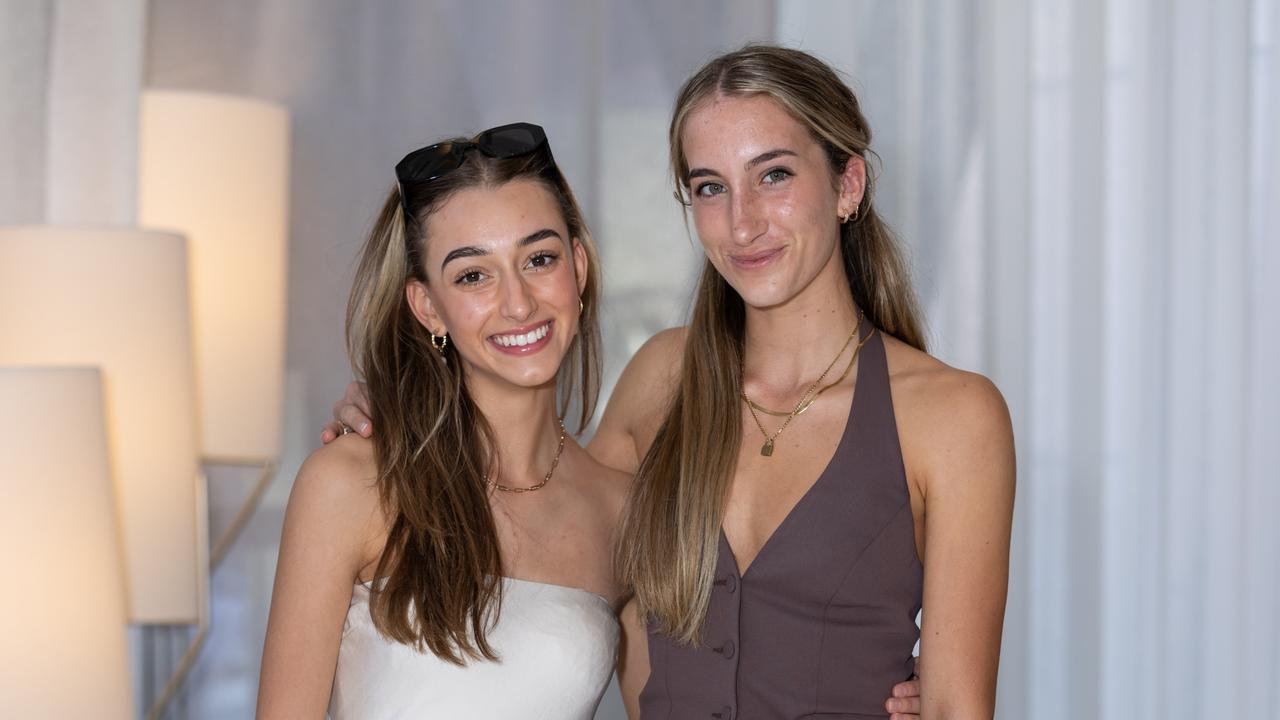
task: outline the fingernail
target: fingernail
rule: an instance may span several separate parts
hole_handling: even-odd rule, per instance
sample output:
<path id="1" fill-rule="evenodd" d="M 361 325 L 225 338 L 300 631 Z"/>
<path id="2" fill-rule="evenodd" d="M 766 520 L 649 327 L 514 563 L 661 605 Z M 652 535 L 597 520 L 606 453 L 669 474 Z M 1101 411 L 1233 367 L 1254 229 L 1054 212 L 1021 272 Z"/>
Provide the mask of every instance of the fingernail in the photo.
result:
<path id="1" fill-rule="evenodd" d="M 366 421 L 366 422 L 362 423 L 359 429 L 359 431 L 362 435 L 365 434 L 370 426 L 370 423 Z"/>

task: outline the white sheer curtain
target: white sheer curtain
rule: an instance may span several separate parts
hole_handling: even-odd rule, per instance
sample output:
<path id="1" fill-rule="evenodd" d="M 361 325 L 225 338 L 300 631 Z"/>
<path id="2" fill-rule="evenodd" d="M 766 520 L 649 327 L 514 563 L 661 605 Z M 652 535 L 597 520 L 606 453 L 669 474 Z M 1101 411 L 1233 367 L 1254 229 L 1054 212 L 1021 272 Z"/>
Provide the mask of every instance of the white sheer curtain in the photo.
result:
<path id="1" fill-rule="evenodd" d="M 146 6 L 144 0 L 0 0 L 0 155 L 4 160 L 0 173 L 0 224 L 34 223 L 133 224 L 136 213 L 137 97 L 141 88 Z"/>
<path id="2" fill-rule="evenodd" d="M 885 161 L 879 198 L 915 252 L 918 280 L 941 358 L 993 376 L 1010 402 L 1018 432 L 1020 479 L 1012 585 L 1000 683 L 1000 718 L 1135 718 L 1280 717 L 1277 608 L 1280 604 L 1280 442 L 1280 318 L 1280 139 L 1280 13 L 1271 1 L 891 2 L 780 1 L 778 36 L 841 64 L 859 88 Z"/>

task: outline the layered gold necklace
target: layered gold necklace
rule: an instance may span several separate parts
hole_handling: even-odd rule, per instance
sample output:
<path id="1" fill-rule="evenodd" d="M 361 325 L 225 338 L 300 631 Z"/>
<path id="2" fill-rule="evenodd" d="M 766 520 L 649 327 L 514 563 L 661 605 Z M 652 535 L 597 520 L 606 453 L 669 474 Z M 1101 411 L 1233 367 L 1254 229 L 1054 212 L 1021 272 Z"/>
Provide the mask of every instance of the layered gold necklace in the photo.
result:
<path id="1" fill-rule="evenodd" d="M 794 408 L 789 411 L 778 411 L 763 407 L 750 399 L 744 390 L 741 397 L 747 404 L 754 421 L 765 440 L 760 450 L 761 456 L 769 457 L 773 454 L 775 441 L 794 419 L 807 410 L 821 394 L 843 382 L 847 377 L 855 363 L 861 349 L 875 333 L 875 327 L 857 343 L 848 363 L 840 377 L 833 382 L 818 389 L 858 333 L 861 317 L 860 312 L 855 326 L 835 357 L 819 377 L 810 385 Z M 778 429 L 772 435 L 765 429 L 756 411 L 774 416 L 786 418 Z"/>

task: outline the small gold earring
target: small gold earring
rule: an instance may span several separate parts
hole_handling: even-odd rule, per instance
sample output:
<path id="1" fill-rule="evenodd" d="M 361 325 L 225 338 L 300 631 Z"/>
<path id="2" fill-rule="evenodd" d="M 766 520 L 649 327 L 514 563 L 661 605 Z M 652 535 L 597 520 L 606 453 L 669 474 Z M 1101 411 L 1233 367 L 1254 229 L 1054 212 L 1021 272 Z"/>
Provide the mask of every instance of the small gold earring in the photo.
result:
<path id="1" fill-rule="evenodd" d="M 434 332 L 429 330 L 431 344 L 444 358 L 448 343 L 448 336 L 447 332 L 440 336 L 435 335 Z"/>
<path id="2" fill-rule="evenodd" d="M 580 315 L 584 312 L 585 306 L 583 301 L 580 296 L 579 303 L 579 307 Z"/>

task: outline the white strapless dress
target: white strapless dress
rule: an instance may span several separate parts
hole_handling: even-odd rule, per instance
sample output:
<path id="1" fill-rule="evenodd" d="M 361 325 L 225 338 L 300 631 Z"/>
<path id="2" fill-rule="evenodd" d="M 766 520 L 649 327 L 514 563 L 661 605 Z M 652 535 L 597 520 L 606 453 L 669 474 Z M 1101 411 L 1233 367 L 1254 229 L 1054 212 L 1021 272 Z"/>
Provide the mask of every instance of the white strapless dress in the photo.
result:
<path id="1" fill-rule="evenodd" d="M 472 660 L 462 667 L 382 637 L 374 627 L 368 610 L 369 586 L 355 585 L 343 632 L 329 709 L 332 720 L 380 720 L 429 718 L 591 720 L 614 670 L 620 628 L 613 610 L 605 598 L 585 590 L 504 577 L 501 613 L 488 638 L 499 657 L 498 661 Z"/>

